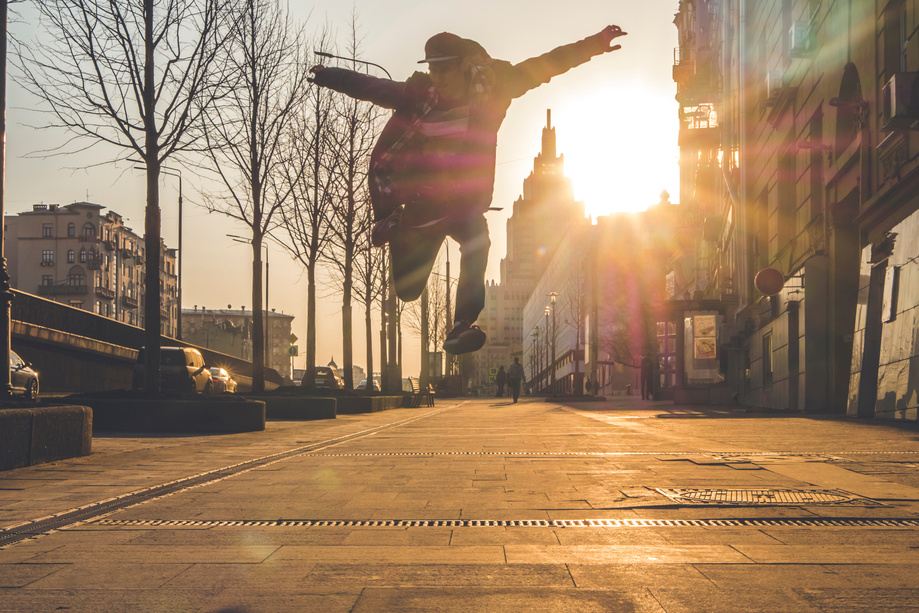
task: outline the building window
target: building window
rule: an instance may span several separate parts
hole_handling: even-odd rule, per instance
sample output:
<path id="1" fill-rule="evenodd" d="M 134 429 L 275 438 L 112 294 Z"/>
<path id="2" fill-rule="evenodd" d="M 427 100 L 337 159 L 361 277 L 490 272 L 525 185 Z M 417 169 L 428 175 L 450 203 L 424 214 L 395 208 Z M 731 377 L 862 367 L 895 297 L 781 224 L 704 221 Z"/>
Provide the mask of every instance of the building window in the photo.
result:
<path id="1" fill-rule="evenodd" d="M 95 237 L 95 229 L 93 225 L 87 222 L 83 227 L 83 237 Z"/>
<path id="2" fill-rule="evenodd" d="M 87 253 L 85 249 L 81 247 L 79 258 L 81 263 L 86 263 L 87 259 Z"/>
<path id="3" fill-rule="evenodd" d="M 86 283 L 86 278 L 85 274 L 77 273 L 70 273 L 68 276 L 68 285 L 75 286 L 84 286 Z"/>
<path id="4" fill-rule="evenodd" d="M 773 361 L 773 342 L 772 333 L 771 331 L 763 336 L 763 374 L 764 386 L 771 385 L 773 381 L 774 366 Z"/>
<path id="5" fill-rule="evenodd" d="M 72 300 L 69 302 L 69 306 L 76 308 L 82 309 L 83 307 L 83 301 L 77 300 Z"/>
<path id="6" fill-rule="evenodd" d="M 67 263 L 74 263 L 75 261 L 75 254 L 74 250 L 68 250 L 67 255 Z"/>
<path id="7" fill-rule="evenodd" d="M 42 237 L 53 237 L 53 225 L 50 223 L 43 223 L 42 228 Z"/>
<path id="8" fill-rule="evenodd" d="M 52 275 L 42 275 L 42 285 L 45 286 L 49 286 L 53 284 L 53 279 Z"/>
<path id="9" fill-rule="evenodd" d="M 75 235 L 75 224 L 71 222 L 72 223 L 68 223 L 67 230 L 67 236 L 70 237 L 74 237 Z"/>
<path id="10" fill-rule="evenodd" d="M 42 250 L 42 263 L 46 265 L 53 264 L 54 258 L 54 251 L 51 249 Z"/>

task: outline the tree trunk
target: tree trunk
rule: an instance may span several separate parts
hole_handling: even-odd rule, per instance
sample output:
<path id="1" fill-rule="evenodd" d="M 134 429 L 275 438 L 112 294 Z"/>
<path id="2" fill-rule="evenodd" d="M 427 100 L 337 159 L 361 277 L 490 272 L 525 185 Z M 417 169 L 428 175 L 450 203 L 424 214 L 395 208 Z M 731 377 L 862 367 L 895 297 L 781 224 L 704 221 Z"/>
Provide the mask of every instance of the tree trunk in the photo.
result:
<path id="1" fill-rule="evenodd" d="M 145 238 L 144 322 L 145 334 L 145 390 L 149 395 L 160 392 L 160 348 L 161 344 L 160 327 L 160 244 L 161 226 L 158 185 L 160 166 L 155 108 L 156 100 L 155 95 L 156 87 L 154 59 L 153 12 L 154 0 L 144 0 L 145 38 L 144 89 L 143 93 L 145 132 L 145 163 L 147 167 L 147 200 L 145 208 Z"/>

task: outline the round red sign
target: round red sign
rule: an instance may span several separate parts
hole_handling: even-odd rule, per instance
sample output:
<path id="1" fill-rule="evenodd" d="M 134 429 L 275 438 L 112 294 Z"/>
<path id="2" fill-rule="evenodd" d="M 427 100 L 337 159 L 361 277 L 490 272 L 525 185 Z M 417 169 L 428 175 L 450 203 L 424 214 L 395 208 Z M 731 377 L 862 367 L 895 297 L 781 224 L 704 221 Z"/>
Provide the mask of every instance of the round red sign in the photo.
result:
<path id="1" fill-rule="evenodd" d="M 781 292 L 783 288 L 785 280 L 781 272 L 774 268 L 764 268 L 757 273 L 754 279 L 754 285 L 760 292 L 767 296 L 774 296 Z"/>

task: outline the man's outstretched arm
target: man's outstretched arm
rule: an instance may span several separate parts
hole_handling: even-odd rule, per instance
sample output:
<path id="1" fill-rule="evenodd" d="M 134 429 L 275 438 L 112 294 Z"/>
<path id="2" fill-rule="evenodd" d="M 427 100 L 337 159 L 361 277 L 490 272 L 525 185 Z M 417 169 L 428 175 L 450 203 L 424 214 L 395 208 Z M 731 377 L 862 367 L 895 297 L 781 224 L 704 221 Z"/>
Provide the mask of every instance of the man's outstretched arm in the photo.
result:
<path id="1" fill-rule="evenodd" d="M 621 45 L 612 43 L 617 39 L 628 34 L 616 25 L 609 25 L 598 33 L 580 41 L 559 47 L 539 56 L 524 61 L 511 67 L 516 77 L 509 87 L 511 97 L 518 97 L 527 91 L 547 82 L 553 77 L 568 71 L 572 68 L 587 62 L 595 56 L 621 49 Z"/>
<path id="2" fill-rule="evenodd" d="M 309 81 L 317 85 L 331 89 L 357 99 L 368 101 L 384 108 L 393 109 L 397 108 L 403 99 L 405 90 L 405 83 L 376 77 L 345 69 L 317 65 L 309 69 L 313 76 Z"/>

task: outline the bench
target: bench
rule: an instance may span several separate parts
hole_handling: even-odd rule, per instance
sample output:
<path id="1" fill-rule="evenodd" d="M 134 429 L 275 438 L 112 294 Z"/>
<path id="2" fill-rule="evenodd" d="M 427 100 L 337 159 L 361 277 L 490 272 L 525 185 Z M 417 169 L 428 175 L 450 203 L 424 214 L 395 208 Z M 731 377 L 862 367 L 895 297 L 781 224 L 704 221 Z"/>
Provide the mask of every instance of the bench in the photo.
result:
<path id="1" fill-rule="evenodd" d="M 419 408 L 423 400 L 425 402 L 425 406 L 434 407 L 434 390 L 430 384 L 427 385 L 425 390 L 422 390 L 419 379 L 414 377 L 408 377 L 412 387 L 411 406 L 413 408 Z"/>

